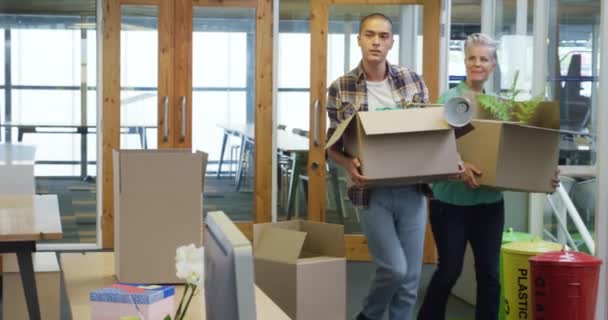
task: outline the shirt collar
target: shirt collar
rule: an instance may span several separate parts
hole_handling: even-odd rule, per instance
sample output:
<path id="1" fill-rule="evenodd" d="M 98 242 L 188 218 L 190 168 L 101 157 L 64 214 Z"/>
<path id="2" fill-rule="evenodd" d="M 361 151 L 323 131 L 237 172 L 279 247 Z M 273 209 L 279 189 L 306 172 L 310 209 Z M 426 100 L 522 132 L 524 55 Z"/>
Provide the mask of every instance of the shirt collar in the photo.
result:
<path id="1" fill-rule="evenodd" d="M 355 74 L 358 81 L 364 81 L 366 80 L 366 76 L 363 70 L 362 61 L 360 61 L 360 62 L 355 70 Z M 386 66 L 388 70 L 388 74 L 391 79 L 393 79 L 398 76 L 398 72 L 395 67 L 394 69 L 391 64 L 386 61 Z"/>
<path id="2" fill-rule="evenodd" d="M 464 90 L 471 91 L 473 90 L 467 85 L 466 80 L 462 80 L 458 86 L 462 92 Z M 485 88 L 483 88 L 481 93 L 484 94 L 486 93 Z"/>

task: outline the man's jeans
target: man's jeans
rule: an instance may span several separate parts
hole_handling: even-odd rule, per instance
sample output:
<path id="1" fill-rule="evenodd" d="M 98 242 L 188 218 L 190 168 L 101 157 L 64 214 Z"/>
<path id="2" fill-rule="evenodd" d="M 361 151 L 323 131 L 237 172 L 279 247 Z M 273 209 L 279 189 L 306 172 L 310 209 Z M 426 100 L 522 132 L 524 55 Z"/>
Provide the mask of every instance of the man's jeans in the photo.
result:
<path id="1" fill-rule="evenodd" d="M 475 262 L 475 268 L 477 287 L 476 315 L 475 320 L 497 320 L 499 301 L 499 259 L 504 221 L 504 206 L 503 201 L 492 204 L 483 204 L 471 206 L 455 206 L 437 201 L 432 203 L 430 217 L 432 228 L 438 251 L 439 263 L 430 283 L 422 306 L 418 315 L 419 320 L 445 320 L 447 299 L 462 270 L 464 256 L 467 242 L 470 242 Z"/>
<path id="2" fill-rule="evenodd" d="M 369 293 L 364 302 L 362 313 L 367 317 L 374 320 L 381 319 L 388 306 L 390 320 L 407 320 L 411 318 L 416 302 L 418 288 L 422 265 L 423 245 L 426 223 L 426 200 L 415 185 L 406 187 L 378 188 L 372 189 L 369 206 L 360 210 L 361 225 L 364 233 L 367 238 L 369 250 L 376 268 L 376 272 Z"/>

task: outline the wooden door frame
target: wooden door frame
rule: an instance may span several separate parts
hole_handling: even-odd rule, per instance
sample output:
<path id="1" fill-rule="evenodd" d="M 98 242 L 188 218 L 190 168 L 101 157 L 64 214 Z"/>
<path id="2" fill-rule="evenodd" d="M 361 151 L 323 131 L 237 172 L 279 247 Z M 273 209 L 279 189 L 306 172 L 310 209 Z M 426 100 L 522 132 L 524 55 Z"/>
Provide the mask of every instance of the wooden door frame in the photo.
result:
<path id="1" fill-rule="evenodd" d="M 120 149 L 120 102 L 121 82 L 120 53 L 121 10 L 122 5 L 149 5 L 159 7 L 158 24 L 159 39 L 158 44 L 158 91 L 157 104 L 158 124 L 158 148 L 169 148 L 173 146 L 175 124 L 169 127 L 169 136 L 165 141 L 162 129 L 171 119 L 175 119 L 173 111 L 175 107 L 171 100 L 173 98 L 175 74 L 173 65 L 175 58 L 175 25 L 174 20 L 175 8 L 169 1 L 149 0 L 105 0 L 103 6 L 103 16 L 102 71 L 103 87 L 102 124 L 102 214 L 101 220 L 102 228 L 102 247 L 108 249 L 114 246 L 114 216 L 113 149 Z M 164 96 L 169 97 L 169 119 L 164 119 Z"/>
<path id="2" fill-rule="evenodd" d="M 311 62 L 310 91 L 310 119 L 311 137 L 309 147 L 309 160 L 308 167 L 325 168 L 325 155 L 326 125 L 325 121 L 327 88 L 327 52 L 329 13 L 329 6 L 342 4 L 363 5 L 423 5 L 423 50 L 424 54 L 423 65 L 423 73 L 431 101 L 437 100 L 438 95 L 439 71 L 436 67 L 439 61 L 441 0 L 311 0 Z M 325 221 L 326 187 L 325 170 L 321 169 L 313 170 L 309 169 L 308 216 L 311 221 Z M 348 258 L 352 260 L 370 260 L 366 238 L 362 235 L 345 235 L 345 241 Z M 435 263 L 437 255 L 431 229 L 427 223 L 427 230 L 425 238 L 424 263 Z M 317 129 L 318 143 L 314 142 L 315 101 L 319 102 L 319 117 Z"/>
<path id="3" fill-rule="evenodd" d="M 193 6 L 245 7 L 256 8 L 255 127 L 256 144 L 255 151 L 254 222 L 269 222 L 271 218 L 272 178 L 272 163 L 270 155 L 272 151 L 272 131 L 263 129 L 272 127 L 272 55 L 273 51 L 272 18 L 272 0 L 175 0 L 175 6 L 171 5 L 171 1 L 159 0 L 104 0 L 103 6 L 102 75 L 103 82 L 102 97 L 102 188 L 102 248 L 109 249 L 114 247 L 114 195 L 112 151 L 120 148 L 120 51 L 121 5 L 159 5 L 159 80 L 158 89 L 159 147 L 168 147 L 191 148 L 192 96 L 192 19 L 182 19 L 176 22 L 175 15 L 192 17 Z M 185 119 L 186 127 L 186 139 L 181 139 L 182 112 L 179 97 L 185 96 L 187 102 Z M 169 97 L 169 119 L 163 119 L 163 100 L 165 95 Z M 168 141 L 164 143 L 161 129 L 166 123 L 170 123 Z M 250 230 L 251 222 L 242 224 L 244 230 Z"/>

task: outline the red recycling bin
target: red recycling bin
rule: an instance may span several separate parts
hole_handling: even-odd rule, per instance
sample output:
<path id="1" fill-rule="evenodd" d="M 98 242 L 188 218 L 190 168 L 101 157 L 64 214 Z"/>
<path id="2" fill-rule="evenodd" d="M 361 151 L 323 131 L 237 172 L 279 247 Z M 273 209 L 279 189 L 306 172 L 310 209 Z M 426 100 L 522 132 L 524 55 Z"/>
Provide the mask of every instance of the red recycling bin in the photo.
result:
<path id="1" fill-rule="evenodd" d="M 595 313 L 600 265 L 602 260 L 584 253 L 563 251 L 545 253 L 529 259 L 531 271 L 532 316 L 534 320 L 554 320 L 558 319 L 579 320 L 595 320 Z"/>

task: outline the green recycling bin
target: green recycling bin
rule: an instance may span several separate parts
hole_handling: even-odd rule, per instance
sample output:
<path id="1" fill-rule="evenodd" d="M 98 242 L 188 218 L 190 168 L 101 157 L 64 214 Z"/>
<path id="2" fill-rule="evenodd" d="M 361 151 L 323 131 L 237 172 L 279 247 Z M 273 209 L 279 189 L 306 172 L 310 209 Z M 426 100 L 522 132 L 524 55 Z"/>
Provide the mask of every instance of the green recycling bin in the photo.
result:
<path id="1" fill-rule="evenodd" d="M 514 242 L 520 242 L 531 241 L 539 238 L 530 234 L 521 232 L 514 231 L 513 228 L 509 228 L 503 232 L 502 239 L 502 245 Z M 504 283 L 504 275 L 502 254 L 500 255 L 499 268 L 500 294 L 499 312 L 498 319 L 501 320 L 505 320 L 506 316 L 505 315 Z"/>
<path id="2" fill-rule="evenodd" d="M 501 251 L 503 262 L 503 272 L 505 316 L 505 320 L 521 320 L 532 319 L 532 314 L 530 290 L 530 267 L 528 259 L 536 255 L 552 251 L 558 251 L 562 249 L 562 244 L 544 241 L 538 239 L 530 241 L 515 242 L 504 244 Z"/>

